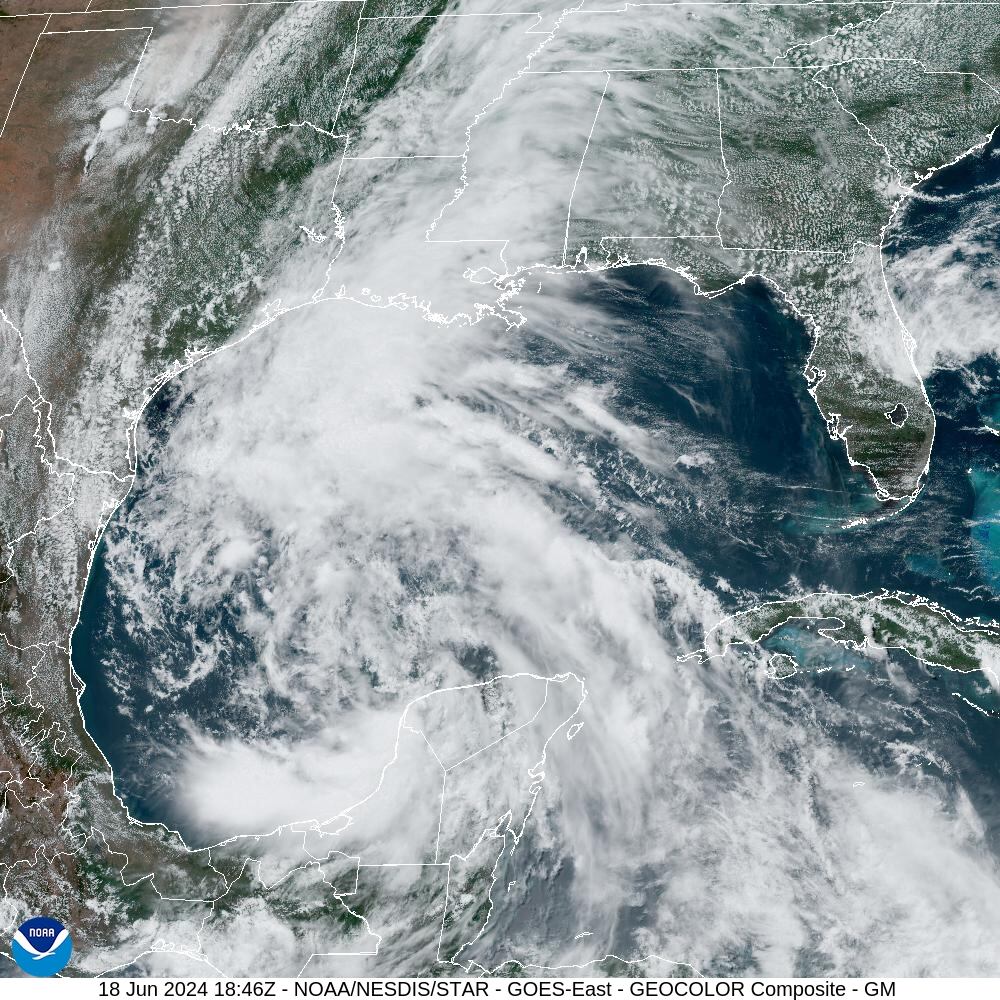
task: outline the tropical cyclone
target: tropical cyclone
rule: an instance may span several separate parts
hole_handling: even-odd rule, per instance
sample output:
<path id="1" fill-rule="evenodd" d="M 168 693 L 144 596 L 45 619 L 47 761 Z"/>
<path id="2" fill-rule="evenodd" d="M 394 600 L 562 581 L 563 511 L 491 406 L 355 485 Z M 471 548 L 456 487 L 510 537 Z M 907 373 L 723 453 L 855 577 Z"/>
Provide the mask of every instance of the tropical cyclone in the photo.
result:
<path id="1" fill-rule="evenodd" d="M 81 973 L 124 965 L 150 949 L 206 961 L 205 942 L 238 942 L 246 907 L 297 933 L 321 911 L 325 929 L 365 948 L 376 935 L 333 887 L 343 858 L 299 852 L 285 872 L 262 874 L 279 841 L 190 853 L 177 835 L 131 822 L 113 793 L 109 768 L 82 725 L 68 649 L 96 540 L 136 472 L 135 427 L 153 393 L 177 373 L 296 309 L 339 300 L 413 311 L 431 324 L 525 321 L 528 286 L 552 273 L 647 263 L 672 269 L 709 296 L 760 275 L 808 322 L 816 342 L 805 375 L 831 432 L 871 475 L 880 500 L 904 503 L 920 489 L 933 435 L 933 417 L 884 278 L 880 256 L 893 216 L 921 177 L 987 141 L 999 116 L 998 8 L 990 5 L 672 5 L 599 11 L 548 4 L 527 15 L 480 3 L 431 6 L 370 2 L 103 12 L 39 17 L 30 61 L 1 75 L 12 102 L 0 143 L 0 159 L 13 181 L 2 188 L 5 229 L 0 275 L 4 489 L 0 530 L 9 577 L 4 581 L 1 769 L 6 773 L 2 865 L 9 916 L 58 907 L 72 916 Z M 452 904 L 433 864 L 404 889 L 447 922 L 449 953 L 429 939 L 422 958 L 452 960 L 484 930 L 498 856 L 521 836 L 510 804 L 453 835 L 468 850 L 455 865 L 464 909 Z M 278 302 L 270 293 L 291 272 L 302 295 Z M 470 75 L 468 54 L 489 47 L 490 65 Z M 434 208 L 407 196 L 419 184 L 434 192 Z M 400 892 L 380 870 L 377 898 Z M 289 943 L 288 968 L 312 955 Z M 511 773 L 534 775 L 518 758 Z"/>

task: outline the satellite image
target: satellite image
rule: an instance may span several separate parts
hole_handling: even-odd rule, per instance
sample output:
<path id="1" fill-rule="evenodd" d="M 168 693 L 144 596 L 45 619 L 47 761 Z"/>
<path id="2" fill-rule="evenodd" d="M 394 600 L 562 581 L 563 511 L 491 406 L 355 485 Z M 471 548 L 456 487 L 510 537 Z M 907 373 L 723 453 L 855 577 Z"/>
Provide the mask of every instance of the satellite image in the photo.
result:
<path id="1" fill-rule="evenodd" d="M 148 0 L 1 0 L 0 38 L 0 976 L 33 962 L 69 977 L 1000 976 L 1000 3 L 792 0 L 237 0 L 157 5 Z"/>

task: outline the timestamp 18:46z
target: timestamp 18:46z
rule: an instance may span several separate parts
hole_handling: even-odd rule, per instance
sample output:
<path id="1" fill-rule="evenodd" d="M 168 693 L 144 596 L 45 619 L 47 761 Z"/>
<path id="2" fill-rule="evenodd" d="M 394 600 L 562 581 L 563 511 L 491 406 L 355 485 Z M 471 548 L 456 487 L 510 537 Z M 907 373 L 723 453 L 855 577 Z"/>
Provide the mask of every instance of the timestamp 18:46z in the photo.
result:
<path id="1" fill-rule="evenodd" d="M 271 980 L 246 980 L 242 981 L 218 980 L 210 982 L 191 980 L 168 980 L 162 983 L 152 983 L 139 980 L 119 980 L 101 979 L 100 983 L 99 996 L 103 998 L 127 998 L 138 997 L 161 998 L 165 1000 L 178 1000 L 190 997 L 239 998 L 244 997 L 263 998 L 276 997 L 276 982 Z"/>

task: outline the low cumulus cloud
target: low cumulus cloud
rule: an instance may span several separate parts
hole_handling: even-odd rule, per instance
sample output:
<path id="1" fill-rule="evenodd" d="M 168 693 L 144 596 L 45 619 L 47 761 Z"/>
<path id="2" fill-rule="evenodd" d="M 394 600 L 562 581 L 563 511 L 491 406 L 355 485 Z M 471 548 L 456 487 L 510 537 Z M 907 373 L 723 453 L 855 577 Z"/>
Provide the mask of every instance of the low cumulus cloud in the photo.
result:
<path id="1" fill-rule="evenodd" d="M 919 372 L 926 377 L 936 368 L 965 364 L 984 354 L 995 353 L 997 345 L 995 323 L 998 293 L 994 278 L 997 255 L 996 214 L 990 196 L 990 187 L 976 186 L 973 197 L 961 191 L 951 195 L 924 195 L 902 224 L 916 227 L 916 238 L 904 231 L 905 243 L 886 260 L 887 275 L 901 315 L 916 342 L 915 359 Z"/>
<path id="2" fill-rule="evenodd" d="M 331 253 L 293 259 L 272 291 L 285 302 L 309 302 L 186 374 L 163 427 L 140 443 L 150 462 L 130 512 L 108 539 L 107 563 L 115 592 L 128 595 L 126 625 L 132 637 L 154 636 L 165 652 L 144 680 L 114 666 L 126 707 L 134 684 L 153 705 L 141 725 L 169 732 L 176 745 L 149 751 L 164 773 L 170 812 L 188 835 L 202 842 L 335 814 L 376 786 L 393 750 L 406 703 L 433 690 L 515 673 L 579 676 L 588 690 L 573 738 L 553 742 L 529 836 L 495 898 L 494 928 L 463 955 L 492 965 L 510 956 L 544 965 L 587 962 L 617 948 L 626 958 L 653 953 L 711 971 L 912 973 L 987 970 L 1000 899 L 996 867 L 974 808 L 953 786 L 864 760 L 836 736 L 852 725 L 846 709 L 809 686 L 757 684 L 737 656 L 705 666 L 677 662 L 725 612 L 692 564 L 645 529 L 667 514 L 627 487 L 633 469 L 661 478 L 732 471 L 696 434 L 623 410 L 608 372 L 628 330 L 580 292 L 600 276 L 566 276 L 499 288 L 483 277 L 504 272 L 502 245 L 427 244 L 424 235 L 461 180 L 455 160 L 349 161 L 338 183 L 348 239 L 325 279 Z M 463 787 L 472 817 L 494 787 Z M 382 826 L 393 823 L 393 801 L 379 803 Z M 608 482 L 608 455 L 621 471 L 617 483 Z M 396 823 L 410 819 L 401 796 Z"/>
<path id="3" fill-rule="evenodd" d="M 505 935 L 504 900 L 497 900 L 496 936 L 485 935 L 465 957 L 492 964 L 512 955 L 542 965 L 577 963 L 611 952 L 650 953 L 716 971 L 930 971 L 985 968 L 986 932 L 1000 912 L 1000 885 L 973 810 L 943 785 L 913 784 L 909 772 L 879 773 L 831 736 L 831 726 L 848 724 L 843 709 L 799 691 L 749 684 L 736 656 L 707 667 L 675 661 L 689 641 L 724 612 L 684 561 L 664 550 L 654 557 L 614 527 L 622 512 L 593 471 L 588 451 L 612 442 L 655 461 L 659 438 L 647 427 L 625 426 L 607 390 L 531 354 L 528 337 L 494 321 L 469 328 L 432 326 L 413 313 L 341 301 L 303 309 L 193 371 L 183 384 L 187 394 L 114 551 L 113 569 L 151 605 L 150 622 L 173 617 L 195 624 L 220 602 L 232 604 L 253 647 L 219 697 L 248 709 L 246 730 L 220 735 L 189 721 L 176 755 L 176 809 L 204 839 L 269 829 L 278 823 L 327 816 L 377 785 L 379 768 L 392 757 L 396 721 L 408 700 L 434 689 L 502 673 L 579 674 L 589 689 L 575 739 L 554 744 L 520 880 L 505 904 L 531 932 Z M 541 939 L 532 918 L 549 894 L 572 912 Z M 601 318 L 565 293 L 552 313 L 570 310 L 592 331 Z M 410 821 L 382 802 L 382 828 Z M 489 789 L 463 789 L 471 808 Z"/>

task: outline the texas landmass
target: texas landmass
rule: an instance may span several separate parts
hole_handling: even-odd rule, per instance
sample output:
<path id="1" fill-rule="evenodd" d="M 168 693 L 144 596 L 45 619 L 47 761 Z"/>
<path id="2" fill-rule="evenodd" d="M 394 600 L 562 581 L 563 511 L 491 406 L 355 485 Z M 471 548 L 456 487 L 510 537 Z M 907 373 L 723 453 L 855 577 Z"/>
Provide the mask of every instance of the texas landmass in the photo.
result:
<path id="1" fill-rule="evenodd" d="M 1 80 L 10 109 L 0 148 L 0 278 L 4 487 L 0 533 L 7 573 L 0 592 L 0 771 L 5 772 L 0 871 L 10 912 L 59 912 L 72 916 L 77 959 L 69 974 L 92 975 L 158 950 L 200 966 L 213 942 L 237 938 L 246 915 L 353 945 L 370 914 L 442 912 L 444 891 L 430 876 L 409 885 L 361 883 L 350 906 L 331 890 L 326 853 L 298 859 L 285 880 L 263 877 L 259 862 L 281 839 L 192 852 L 172 830 L 133 822 L 115 795 L 110 768 L 83 725 L 69 647 L 96 543 L 137 470 L 135 429 L 156 389 L 185 368 L 246 334 L 284 266 L 335 276 L 317 292 L 362 301 L 393 296 L 441 325 L 493 319 L 517 326 L 519 289 L 531 275 L 642 265 L 670 268 L 710 296 L 749 279 L 764 280 L 802 320 L 814 345 L 804 375 L 832 434 L 869 473 L 887 511 L 917 495 L 927 472 L 935 421 L 882 270 L 882 251 L 900 212 L 923 178 L 987 143 L 1000 121 L 1000 8 L 977 4 L 698 5 L 698 30 L 674 30 L 667 8 L 633 7 L 591 15 L 598 35 L 573 35 L 588 16 L 543 3 L 533 32 L 506 30 L 504 17 L 481 17 L 482 46 L 513 78 L 482 81 L 449 55 L 447 40 L 466 4 L 295 4 L 57 14 L 44 38 L 32 17 L 3 18 Z M 857 596 L 822 594 L 760 607 L 719 624 L 704 651 L 763 640 L 786 622 L 813 619 L 835 642 L 906 650 L 930 664 L 966 672 L 990 668 L 998 643 L 997 627 L 960 619 L 917 596 L 882 593 Z M 397 149 L 402 155 L 465 151 L 442 189 L 440 238 L 490 238 L 477 204 L 500 214 L 512 235 L 507 265 L 471 294 L 461 268 L 425 288 L 415 271 L 428 248 L 427 218 L 403 220 L 419 231 L 406 267 L 381 268 L 402 171 L 432 169 L 407 155 L 373 168 L 344 156 L 378 151 L 382 135 L 406 135 L 401 125 L 378 117 L 385 103 L 405 92 L 410 103 L 402 124 L 440 145 Z M 519 210 L 525 190 L 544 191 L 546 171 L 500 165 L 512 185 L 499 186 L 477 160 L 477 139 L 520 102 L 528 113 L 555 86 L 565 86 L 570 158 L 556 163 L 554 194 L 528 216 Z M 154 39 L 219 36 L 210 60 L 166 97 L 144 87 L 157 65 L 147 57 L 120 147 L 88 148 L 103 113 L 97 99 L 137 70 L 150 23 Z M 425 922 L 420 955 L 379 958 L 393 971 L 462 971 L 448 963 L 468 934 L 440 953 L 436 922 Z M 463 871 L 471 902 L 448 919 L 474 924 L 497 852 Z M 440 127 L 467 89 L 478 103 L 447 146 Z M 607 67 L 615 66 L 589 145 L 583 148 Z M 351 284 L 332 268 L 339 259 L 365 280 Z M 598 85 L 578 88 L 575 70 L 592 68 Z M 320 245 L 303 238 L 300 222 L 331 239 Z M 50 242 L 61 249 L 60 267 L 49 269 Z M 565 201 L 578 173 L 571 218 Z"/>

